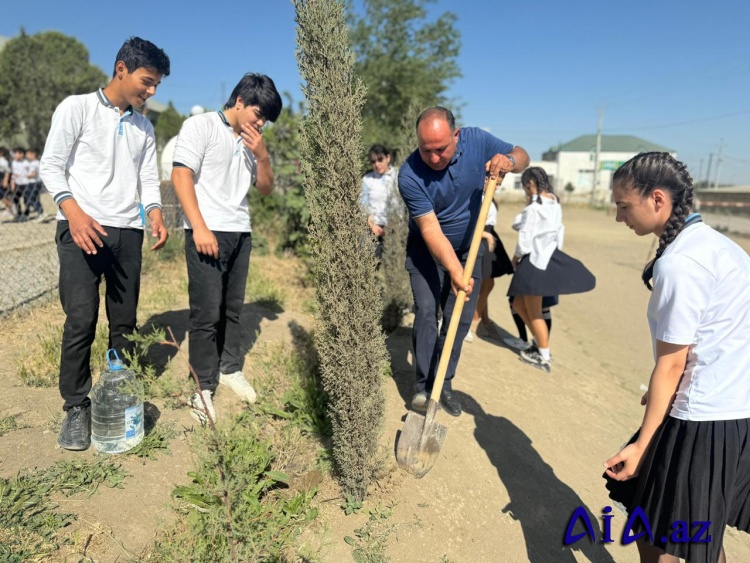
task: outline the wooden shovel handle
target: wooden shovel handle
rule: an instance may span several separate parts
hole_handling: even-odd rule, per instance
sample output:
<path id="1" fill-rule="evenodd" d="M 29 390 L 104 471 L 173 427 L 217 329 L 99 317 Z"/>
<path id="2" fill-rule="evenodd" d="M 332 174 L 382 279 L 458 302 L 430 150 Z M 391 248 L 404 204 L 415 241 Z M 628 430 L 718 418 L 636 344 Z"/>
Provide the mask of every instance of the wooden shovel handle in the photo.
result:
<path id="1" fill-rule="evenodd" d="M 460 290 L 457 295 L 451 316 L 450 322 L 441 354 L 430 399 L 438 403 L 442 389 L 457 330 L 467 294 L 464 290 Z M 484 197 L 473 235 L 463 272 L 462 285 L 466 288 L 472 276 L 487 218 L 497 184 L 503 177 L 491 178 L 487 181 L 484 191 Z M 480 291 L 477 286 L 473 291 Z"/>

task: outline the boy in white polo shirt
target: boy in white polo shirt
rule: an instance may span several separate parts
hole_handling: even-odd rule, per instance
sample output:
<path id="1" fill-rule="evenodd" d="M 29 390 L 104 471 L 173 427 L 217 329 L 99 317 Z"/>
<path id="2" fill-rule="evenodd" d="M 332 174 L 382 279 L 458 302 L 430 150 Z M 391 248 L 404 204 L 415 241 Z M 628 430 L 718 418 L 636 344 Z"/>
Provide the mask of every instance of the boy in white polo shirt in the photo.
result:
<path id="1" fill-rule="evenodd" d="M 282 109 L 282 100 L 272 80 L 264 75 L 246 74 L 235 87 L 223 110 L 194 116 L 184 121 L 174 149 L 172 179 L 176 193 L 184 211 L 185 245 L 189 284 L 190 315 L 189 320 L 189 352 L 191 364 L 197 374 L 203 398 L 196 393 L 191 400 L 192 415 L 202 423 L 206 422 L 206 411 L 216 421 L 212 397 L 219 383 L 227 385 L 246 401 L 252 403 L 257 396 L 241 371 L 240 314 L 243 307 L 251 247 L 251 225 L 246 194 L 253 184 L 263 196 L 272 193 L 274 179 L 269 157 L 260 128 L 269 121 L 275 121 Z"/>
<path id="2" fill-rule="evenodd" d="M 108 86 L 93 93 L 68 97 L 56 108 L 41 161 L 40 176 L 58 207 L 56 240 L 60 264 L 59 292 L 66 318 L 62 341 L 60 373 L 60 390 L 67 414 L 58 439 L 61 448 L 84 451 L 90 445 L 90 402 L 88 395 L 91 388 L 90 356 L 96 330 L 99 305 L 99 287 L 103 275 L 106 281 L 106 310 L 109 323 L 109 348 L 115 348 L 121 357 L 134 346 L 125 338 L 135 330 L 139 291 L 144 223 L 140 205 L 151 222 L 151 233 L 157 240 L 150 250 L 157 250 L 165 244 L 168 234 L 163 223 L 153 127 L 144 116 L 133 111 L 153 95 L 162 78 L 170 74 L 170 60 L 154 43 L 132 36 L 123 45 L 117 55 L 112 78 Z"/>

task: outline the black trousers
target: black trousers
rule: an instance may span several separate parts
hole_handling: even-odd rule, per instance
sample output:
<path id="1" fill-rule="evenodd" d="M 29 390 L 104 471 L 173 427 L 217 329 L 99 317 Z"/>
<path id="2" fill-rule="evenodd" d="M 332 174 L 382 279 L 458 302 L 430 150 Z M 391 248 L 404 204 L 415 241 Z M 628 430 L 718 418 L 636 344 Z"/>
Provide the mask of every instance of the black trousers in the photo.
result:
<path id="1" fill-rule="evenodd" d="M 67 221 L 59 221 L 57 226 L 56 241 L 60 265 L 59 286 L 60 300 L 66 316 L 63 333 L 59 381 L 60 392 L 64 402 L 64 410 L 91 403 L 88 397 L 91 387 L 91 347 L 95 337 L 100 302 L 99 287 L 103 276 L 106 282 L 105 304 L 109 327 L 108 348 L 114 348 L 122 359 L 125 351 L 132 352 L 134 345 L 125 338 L 136 330 L 136 314 L 139 296 L 143 235 L 143 230 L 111 227 L 103 227 L 108 235 L 102 238 L 104 245 L 95 255 L 88 255 L 76 245 L 72 238 Z"/>
<path id="2" fill-rule="evenodd" d="M 202 390 L 216 391 L 220 373 L 232 373 L 240 370 L 242 361 L 240 316 L 243 306 L 252 245 L 251 232 L 214 232 L 219 248 L 219 260 L 198 253 L 193 238 L 193 230 L 185 230 L 185 246 L 189 285 L 188 285 L 190 309 L 189 322 L 189 355 L 191 364 L 197 375 Z"/>
<path id="3" fill-rule="evenodd" d="M 407 246 L 406 268 L 409 273 L 415 306 L 412 336 L 416 377 L 416 392 L 424 391 L 431 392 L 433 385 L 439 359 L 442 352 L 456 299 L 451 287 L 451 281 L 449 273 L 433 259 L 424 242 L 410 240 Z M 452 380 L 455 374 L 465 336 L 469 331 L 478 299 L 481 276 L 482 255 L 477 258 L 473 272 L 474 288 L 468 302 L 464 304 L 446 373 L 443 389 L 452 391 Z M 438 314 L 442 310 L 442 325 L 438 331 Z M 458 256 L 463 266 L 466 261 L 466 254 Z"/>

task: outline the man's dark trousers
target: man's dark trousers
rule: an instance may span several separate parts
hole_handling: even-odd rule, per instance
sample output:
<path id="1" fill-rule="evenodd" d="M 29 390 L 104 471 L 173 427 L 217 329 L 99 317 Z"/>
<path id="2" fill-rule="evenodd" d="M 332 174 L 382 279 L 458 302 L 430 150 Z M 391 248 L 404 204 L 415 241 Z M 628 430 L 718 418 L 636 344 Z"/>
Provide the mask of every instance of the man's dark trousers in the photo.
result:
<path id="1" fill-rule="evenodd" d="M 189 352 L 190 362 L 196 373 L 202 390 L 216 391 L 220 373 L 232 373 L 241 370 L 241 332 L 240 317 L 243 306 L 253 238 L 249 232 L 212 232 L 218 241 L 219 259 L 197 253 L 192 230 L 185 230 L 186 263 L 188 268 L 190 313 L 189 320 Z"/>
<path id="2" fill-rule="evenodd" d="M 431 392 L 440 355 L 442 351 L 456 298 L 452 290 L 450 276 L 444 268 L 435 262 L 423 241 L 410 239 L 407 248 L 406 268 L 409 273 L 415 306 L 412 336 L 416 374 L 416 392 Z M 463 308 L 446 373 L 443 390 L 452 391 L 452 380 L 455 374 L 464 339 L 470 328 L 478 298 L 481 279 L 481 256 L 478 256 L 473 272 L 474 288 Z M 438 332 L 438 313 L 442 309 L 443 319 L 441 327 Z M 465 266 L 467 252 L 459 257 L 461 264 Z"/>
<path id="3" fill-rule="evenodd" d="M 67 221 L 59 221 L 57 226 L 56 241 L 60 265 L 59 292 L 62 306 L 66 316 L 63 333 L 59 382 L 60 393 L 64 401 L 64 410 L 91 403 L 88 397 L 91 387 L 91 347 L 95 339 L 100 300 L 99 287 L 103 276 L 106 282 L 105 304 L 109 327 L 108 348 L 114 348 L 123 360 L 125 351 L 132 353 L 134 345 L 125 338 L 136 330 L 136 316 L 140 286 L 143 234 L 143 230 L 104 226 L 107 237 L 99 236 L 105 245 L 97 250 L 97 255 L 88 255 L 74 243 Z M 95 362 L 101 362 L 104 358 L 96 358 Z"/>

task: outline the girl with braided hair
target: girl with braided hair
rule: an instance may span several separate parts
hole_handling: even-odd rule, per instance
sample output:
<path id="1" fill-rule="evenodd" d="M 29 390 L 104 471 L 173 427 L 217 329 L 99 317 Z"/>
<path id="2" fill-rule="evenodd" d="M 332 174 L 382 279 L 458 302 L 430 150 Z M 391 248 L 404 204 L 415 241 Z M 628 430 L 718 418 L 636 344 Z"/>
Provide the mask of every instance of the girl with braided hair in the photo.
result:
<path id="1" fill-rule="evenodd" d="M 543 315 L 543 297 L 586 292 L 595 288 L 595 278 L 582 263 L 562 252 L 564 228 L 562 222 L 561 207 L 544 169 L 537 167 L 530 167 L 523 172 L 521 179 L 528 203 L 512 226 L 519 232 L 518 241 L 512 261 L 515 271 L 507 295 L 513 298 L 512 306 L 533 334 L 536 345 L 526 350 L 521 350 L 519 354 L 521 360 L 545 372 L 550 372 L 549 330 Z"/>
<path id="2" fill-rule="evenodd" d="M 750 323 L 750 258 L 738 245 L 700 221 L 700 216 L 690 212 L 693 201 L 692 180 L 684 165 L 666 153 L 640 153 L 620 167 L 613 176 L 613 194 L 617 209 L 617 222 L 623 222 L 639 236 L 654 234 L 660 238 L 655 258 L 646 267 L 641 278 L 652 292 L 647 311 L 655 359 L 648 390 L 640 402 L 646 406 L 641 428 L 620 452 L 603 463 L 611 499 L 624 505 L 634 523 L 630 530 L 633 536 L 644 532 L 637 541 L 641 562 L 678 562 L 678 557 L 694 562 L 726 562 L 722 544 L 726 525 L 750 533 L 750 353 L 747 346 Z M 695 533 L 699 524 L 708 526 L 699 536 Z"/>

